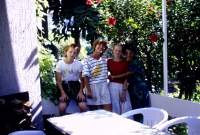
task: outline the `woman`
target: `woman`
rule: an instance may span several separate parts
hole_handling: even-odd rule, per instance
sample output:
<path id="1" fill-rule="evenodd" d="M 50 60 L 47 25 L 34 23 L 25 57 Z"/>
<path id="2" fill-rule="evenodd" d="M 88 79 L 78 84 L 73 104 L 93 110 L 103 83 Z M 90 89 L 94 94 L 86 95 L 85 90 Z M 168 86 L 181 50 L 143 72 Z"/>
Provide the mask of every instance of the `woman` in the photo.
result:
<path id="1" fill-rule="evenodd" d="M 109 87 L 111 98 L 112 108 L 112 112 L 114 112 L 120 115 L 128 111 L 132 110 L 131 104 L 130 102 L 130 98 L 127 89 L 127 79 L 125 78 L 118 78 L 120 79 L 111 80 L 109 83 Z M 116 44 L 113 48 L 113 58 L 109 59 L 108 60 L 108 70 L 112 76 L 114 76 L 126 73 L 128 70 L 128 63 L 126 60 L 121 57 L 122 53 L 122 46 L 118 44 Z"/>
<path id="2" fill-rule="evenodd" d="M 107 82 L 107 71 L 108 73 L 107 64 L 107 59 L 103 54 L 107 48 L 107 42 L 101 39 L 96 39 L 93 44 L 94 52 L 90 55 L 85 58 L 84 62 L 83 71 L 83 75 L 86 88 L 87 101 L 87 105 L 89 105 L 91 111 L 92 110 L 97 110 L 99 105 L 101 105 L 103 109 L 108 110 L 106 111 L 111 111 L 111 104 L 110 95 Z"/>
<path id="3" fill-rule="evenodd" d="M 148 107 L 149 105 L 149 90 L 145 80 L 145 69 L 142 61 L 138 59 L 135 55 L 135 48 L 130 44 L 131 45 L 126 45 L 126 50 L 125 54 L 126 58 L 129 63 L 129 67 L 128 72 L 120 75 L 114 76 L 110 76 L 109 79 L 113 80 L 123 78 L 127 78 L 128 76 L 128 89 L 132 106 L 133 109 L 143 108 L 144 107 Z M 134 116 L 134 119 L 141 122 L 141 116 L 137 115 L 138 116 Z"/>
<path id="4" fill-rule="evenodd" d="M 66 109 L 69 103 L 71 98 L 74 98 L 76 101 L 80 109 L 80 112 L 84 112 L 87 111 L 87 106 L 85 102 L 85 97 L 83 93 L 83 87 L 84 85 L 82 75 L 82 63 L 74 59 L 76 58 L 79 49 L 76 44 L 71 44 L 67 46 L 66 46 L 64 51 L 65 53 L 65 59 L 59 61 L 56 68 L 56 80 L 59 90 L 59 111 L 60 115 L 65 115 L 66 113 Z M 80 80 L 82 82 L 79 82 L 79 78 Z"/>

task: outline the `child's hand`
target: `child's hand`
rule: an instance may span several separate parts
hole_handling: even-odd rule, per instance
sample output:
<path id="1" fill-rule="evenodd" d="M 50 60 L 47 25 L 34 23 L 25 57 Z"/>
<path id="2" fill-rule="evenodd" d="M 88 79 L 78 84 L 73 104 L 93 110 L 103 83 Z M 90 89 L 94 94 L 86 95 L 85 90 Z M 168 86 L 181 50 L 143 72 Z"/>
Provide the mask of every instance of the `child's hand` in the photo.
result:
<path id="1" fill-rule="evenodd" d="M 77 96 L 77 99 L 79 99 L 79 101 L 85 101 L 85 97 L 83 93 L 83 92 L 80 91 Z"/>
<path id="2" fill-rule="evenodd" d="M 120 96 L 120 99 L 122 103 L 125 103 L 126 101 L 126 91 L 123 90 Z"/>
<path id="3" fill-rule="evenodd" d="M 69 98 L 64 92 L 59 99 L 59 102 L 66 102 L 70 99 Z"/>

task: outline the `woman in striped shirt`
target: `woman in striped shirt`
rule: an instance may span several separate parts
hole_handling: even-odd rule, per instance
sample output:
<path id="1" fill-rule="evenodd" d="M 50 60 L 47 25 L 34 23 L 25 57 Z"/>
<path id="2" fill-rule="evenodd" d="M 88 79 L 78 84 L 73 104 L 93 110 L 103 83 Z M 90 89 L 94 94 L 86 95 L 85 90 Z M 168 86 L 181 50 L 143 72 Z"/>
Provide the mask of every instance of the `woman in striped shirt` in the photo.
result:
<path id="1" fill-rule="evenodd" d="M 96 39 L 93 44 L 94 52 L 90 55 L 87 56 L 84 61 L 83 68 L 83 75 L 86 88 L 87 101 L 86 99 L 86 101 L 90 108 L 90 110 L 97 110 L 99 105 L 103 107 L 102 108 L 108 111 L 111 111 L 111 103 L 109 89 L 108 90 L 107 75 L 108 71 L 107 64 L 107 59 L 105 55 L 103 55 L 103 54 L 107 48 L 107 42 L 101 39 Z"/>

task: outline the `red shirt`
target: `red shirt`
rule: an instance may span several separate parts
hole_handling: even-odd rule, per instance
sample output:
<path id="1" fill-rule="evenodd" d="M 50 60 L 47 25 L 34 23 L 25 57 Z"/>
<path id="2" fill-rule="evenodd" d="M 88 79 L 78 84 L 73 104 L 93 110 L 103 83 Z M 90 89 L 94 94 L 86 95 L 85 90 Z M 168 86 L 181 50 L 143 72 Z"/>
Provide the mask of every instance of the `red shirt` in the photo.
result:
<path id="1" fill-rule="evenodd" d="M 127 72 L 128 70 L 128 63 L 127 61 L 123 59 L 123 60 L 117 62 L 110 58 L 110 60 L 109 58 L 107 62 L 108 64 L 108 71 L 110 71 L 110 74 L 114 76 L 123 74 Z M 110 82 L 121 83 L 123 84 L 125 79 L 126 78 L 121 78 L 123 79 L 116 79 Z"/>

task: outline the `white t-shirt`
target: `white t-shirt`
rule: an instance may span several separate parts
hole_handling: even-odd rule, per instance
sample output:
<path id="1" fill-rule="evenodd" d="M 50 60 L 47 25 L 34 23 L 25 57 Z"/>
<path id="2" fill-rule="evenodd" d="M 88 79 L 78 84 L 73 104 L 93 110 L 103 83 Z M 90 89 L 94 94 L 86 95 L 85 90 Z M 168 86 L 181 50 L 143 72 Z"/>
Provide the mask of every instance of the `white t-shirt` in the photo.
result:
<path id="1" fill-rule="evenodd" d="M 99 60 L 97 60 L 91 57 L 92 56 L 87 56 L 84 61 L 83 67 L 83 71 L 82 76 L 85 77 L 83 76 L 88 76 L 89 80 L 89 84 L 94 84 L 98 83 L 107 82 L 107 75 L 108 71 L 107 64 L 107 60 L 106 56 L 103 55 Z"/>
<path id="2" fill-rule="evenodd" d="M 70 64 L 67 64 L 63 61 L 65 60 L 60 60 L 57 65 L 55 71 L 58 72 L 62 74 L 62 81 L 78 81 L 79 79 L 79 73 L 82 72 L 83 66 L 81 62 L 77 60 L 74 60 L 74 62 Z"/>

